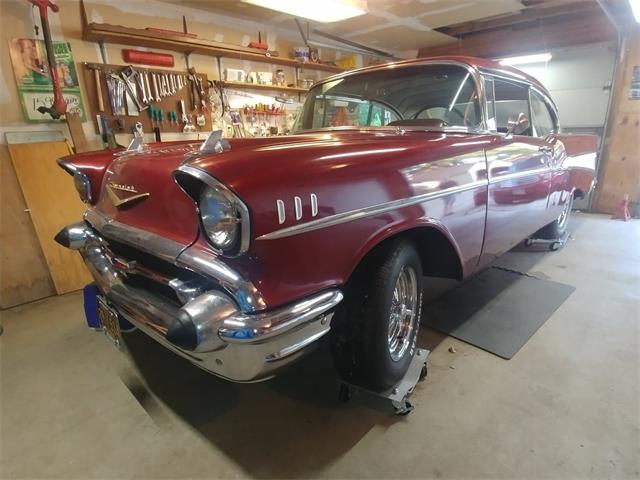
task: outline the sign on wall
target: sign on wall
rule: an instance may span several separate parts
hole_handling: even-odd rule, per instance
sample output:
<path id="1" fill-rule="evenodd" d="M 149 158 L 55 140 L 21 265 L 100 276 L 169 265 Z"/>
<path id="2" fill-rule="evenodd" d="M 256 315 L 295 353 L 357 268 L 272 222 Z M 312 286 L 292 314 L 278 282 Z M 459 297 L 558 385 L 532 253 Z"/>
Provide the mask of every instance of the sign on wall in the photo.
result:
<path id="1" fill-rule="evenodd" d="M 50 107 L 53 102 L 53 88 L 49 74 L 49 68 L 44 41 L 40 40 L 24 38 L 15 38 L 9 41 L 9 49 L 21 104 L 25 118 L 28 122 L 57 122 L 61 120 L 54 120 L 47 114 L 40 113 L 37 109 L 41 106 Z M 53 41 L 53 48 L 56 60 L 59 81 L 62 88 L 63 96 L 67 104 L 67 112 L 78 112 L 82 122 L 86 121 L 85 110 L 82 101 L 79 83 L 70 45 L 68 42 Z"/>

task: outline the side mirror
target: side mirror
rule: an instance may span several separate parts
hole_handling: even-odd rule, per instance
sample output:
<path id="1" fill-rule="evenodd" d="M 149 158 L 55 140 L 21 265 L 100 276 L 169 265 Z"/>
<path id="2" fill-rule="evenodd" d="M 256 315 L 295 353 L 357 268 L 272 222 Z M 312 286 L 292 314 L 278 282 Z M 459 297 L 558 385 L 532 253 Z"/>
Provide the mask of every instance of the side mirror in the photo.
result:
<path id="1" fill-rule="evenodd" d="M 508 122 L 509 127 L 507 131 L 507 135 L 518 134 L 522 133 L 528 128 L 529 124 L 529 118 L 524 113 L 520 113 L 517 120 Z"/>

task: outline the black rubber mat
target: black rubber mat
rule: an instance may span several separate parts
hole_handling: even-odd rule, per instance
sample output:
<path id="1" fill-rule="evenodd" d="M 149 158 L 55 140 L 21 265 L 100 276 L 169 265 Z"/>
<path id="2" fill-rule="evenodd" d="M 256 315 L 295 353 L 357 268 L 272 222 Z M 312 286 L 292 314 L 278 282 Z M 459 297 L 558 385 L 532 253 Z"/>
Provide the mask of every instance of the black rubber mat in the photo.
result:
<path id="1" fill-rule="evenodd" d="M 424 306 L 423 324 L 506 359 L 512 358 L 529 339 L 564 302 L 576 288 L 568 285 L 538 278 L 503 268 L 495 267 L 485 270 L 432 302 Z"/>

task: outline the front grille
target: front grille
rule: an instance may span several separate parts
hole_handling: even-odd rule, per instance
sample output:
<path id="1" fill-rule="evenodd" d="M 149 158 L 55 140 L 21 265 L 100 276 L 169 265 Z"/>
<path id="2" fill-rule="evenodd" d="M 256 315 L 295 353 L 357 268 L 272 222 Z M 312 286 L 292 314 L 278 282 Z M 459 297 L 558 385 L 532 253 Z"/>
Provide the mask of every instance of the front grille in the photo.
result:
<path id="1" fill-rule="evenodd" d="M 116 269 L 123 274 L 123 283 L 130 286 L 147 291 L 168 301 L 178 306 L 182 306 L 189 299 L 185 299 L 185 286 L 195 288 L 202 292 L 216 288 L 215 282 L 201 275 L 163 260 L 130 245 L 111 239 L 104 238 L 102 245 L 107 255 Z"/>

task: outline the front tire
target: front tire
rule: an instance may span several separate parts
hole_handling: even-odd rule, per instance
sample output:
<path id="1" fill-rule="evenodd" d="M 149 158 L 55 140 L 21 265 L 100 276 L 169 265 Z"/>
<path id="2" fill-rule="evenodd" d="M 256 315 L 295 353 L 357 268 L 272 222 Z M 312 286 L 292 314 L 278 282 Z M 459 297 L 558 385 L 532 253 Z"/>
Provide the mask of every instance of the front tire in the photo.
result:
<path id="1" fill-rule="evenodd" d="M 374 391 L 382 391 L 395 385 L 406 373 L 414 354 L 421 314 L 422 296 L 422 271 L 420 257 L 412 244 L 402 239 L 385 245 L 374 252 L 356 272 L 345 292 L 345 298 L 332 321 L 331 341 L 334 363 L 339 373 L 346 381 Z"/>

